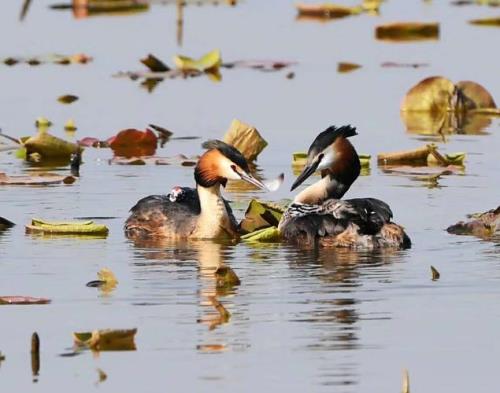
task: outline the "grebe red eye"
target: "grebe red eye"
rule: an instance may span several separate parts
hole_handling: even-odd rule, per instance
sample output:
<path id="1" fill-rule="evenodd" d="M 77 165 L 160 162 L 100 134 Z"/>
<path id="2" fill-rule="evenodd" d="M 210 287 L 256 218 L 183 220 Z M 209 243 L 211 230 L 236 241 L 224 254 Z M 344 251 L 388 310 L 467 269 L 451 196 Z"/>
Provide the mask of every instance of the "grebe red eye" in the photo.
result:
<path id="1" fill-rule="evenodd" d="M 324 154 L 322 153 L 318 155 L 318 161 L 320 161 L 324 158 Z"/>
<path id="2" fill-rule="evenodd" d="M 236 171 L 236 166 L 235 165 L 231 165 L 231 168 L 234 172 L 238 173 L 237 169 Z"/>

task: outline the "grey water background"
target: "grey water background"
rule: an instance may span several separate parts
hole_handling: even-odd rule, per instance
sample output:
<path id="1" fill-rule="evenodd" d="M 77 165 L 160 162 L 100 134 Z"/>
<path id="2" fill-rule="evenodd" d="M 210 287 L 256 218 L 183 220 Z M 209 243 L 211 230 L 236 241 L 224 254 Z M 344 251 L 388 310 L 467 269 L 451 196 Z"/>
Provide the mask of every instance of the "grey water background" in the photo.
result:
<path id="1" fill-rule="evenodd" d="M 433 139 L 446 152 L 467 151 L 466 173 L 442 178 L 434 189 L 407 177 L 384 174 L 372 161 L 371 175 L 361 177 L 348 192 L 349 197 L 373 196 L 387 201 L 412 238 L 413 249 L 398 252 L 366 253 L 326 250 L 315 253 L 282 246 L 219 245 L 208 241 L 143 248 L 125 239 L 121 229 L 128 210 L 142 195 L 167 192 L 174 185 L 193 185 L 192 169 L 178 166 L 110 166 L 111 150 L 86 149 L 80 179 L 75 185 L 44 187 L 0 187 L 0 214 L 19 225 L 0 235 L 0 295 L 48 296 L 53 302 L 45 306 L 5 306 L 0 308 L 0 349 L 7 359 L 0 364 L 1 392 L 71 390 L 75 392 L 102 391 L 292 391 L 379 392 L 400 390 L 402 368 L 410 370 L 412 392 L 463 392 L 496 390 L 499 346 L 500 254 L 499 243 L 449 235 L 443 229 L 470 213 L 496 207 L 499 202 L 499 121 L 494 119 L 483 135 L 451 135 L 444 144 L 440 139 L 408 134 L 399 116 L 399 104 L 408 88 L 431 74 L 479 82 L 499 101 L 499 29 L 468 25 L 466 20 L 499 14 L 491 7 L 451 7 L 448 2 L 388 1 L 382 5 L 380 16 L 363 15 L 329 22 L 297 21 L 293 1 L 247 1 L 236 6 L 187 6 L 184 11 L 184 34 L 182 48 L 176 42 L 176 5 L 153 4 L 148 12 L 126 16 L 99 16 L 76 20 L 69 12 L 48 10 L 51 1 L 34 1 L 24 22 L 18 21 L 21 0 L 2 3 L 0 57 L 84 52 L 95 58 L 89 65 L 0 66 L 0 125 L 5 133 L 16 136 L 33 134 L 35 117 L 44 116 L 54 121 L 53 134 L 67 137 L 62 130 L 65 120 L 73 118 L 79 127 L 75 137 L 95 136 L 103 139 L 126 127 L 142 128 L 151 123 L 163 125 L 179 136 L 200 136 L 199 140 L 172 140 L 157 155 L 200 154 L 202 140 L 221 137 L 234 117 L 255 125 L 270 144 L 257 160 L 260 172 L 268 178 L 285 171 L 285 185 L 275 194 L 246 191 L 233 185 L 225 194 L 234 203 L 240 218 L 252 196 L 274 201 L 291 197 L 291 152 L 306 150 L 316 134 L 331 124 L 354 124 L 360 134 L 352 140 L 359 152 L 372 153 L 417 147 Z M 131 80 L 111 77 L 119 71 L 143 69 L 137 60 L 150 52 L 167 61 L 176 53 L 197 56 L 219 47 L 224 60 L 269 59 L 297 61 L 290 70 L 272 73 L 241 69 L 223 70 L 223 81 L 215 84 L 206 77 L 161 82 L 151 94 Z M 110 236 L 106 239 L 41 238 L 24 234 L 24 226 L 33 217 L 63 219 L 109 215 Z M 84 353 L 74 357 L 58 356 L 71 351 L 71 332 L 107 328 L 138 328 L 135 352 Z M 375 41 L 374 28 L 377 24 L 399 20 L 440 21 L 441 35 L 438 41 L 397 44 Z M 209 329 L 216 314 L 207 299 L 216 294 L 212 271 L 220 262 L 232 266 L 243 282 L 234 292 L 218 298 L 232 314 L 230 322 Z M 115 271 L 120 285 L 108 296 L 84 285 L 105 265 Z M 41 368 L 37 384 L 31 380 L 29 341 L 33 330 L 41 336 Z M 30 168 L 11 155 L 0 152 L 0 170 L 12 174 L 26 173 Z M 430 63 L 429 68 L 407 69 L 379 67 L 385 61 Z M 349 60 L 364 66 L 351 74 L 337 74 L 336 63 Z M 71 92 L 81 99 L 68 107 L 58 103 L 55 98 Z M 439 282 L 430 281 L 431 263 L 442 273 Z M 107 372 L 107 381 L 97 385 L 97 367 Z M 296 73 L 292 80 L 285 77 L 288 71 Z"/>

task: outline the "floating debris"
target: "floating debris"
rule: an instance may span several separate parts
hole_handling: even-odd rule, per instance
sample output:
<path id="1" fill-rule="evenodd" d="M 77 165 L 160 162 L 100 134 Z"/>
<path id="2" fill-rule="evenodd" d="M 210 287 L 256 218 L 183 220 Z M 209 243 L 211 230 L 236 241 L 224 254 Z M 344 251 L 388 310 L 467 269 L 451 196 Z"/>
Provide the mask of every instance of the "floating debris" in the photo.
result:
<path id="1" fill-rule="evenodd" d="M 348 73 L 358 69 L 362 67 L 361 65 L 354 63 L 343 62 L 339 62 L 337 65 L 337 72 L 340 73 Z"/>
<path id="2" fill-rule="evenodd" d="M 440 278 L 440 274 L 438 270 L 433 266 L 431 265 L 432 280 L 435 281 L 436 281 Z"/>
<path id="3" fill-rule="evenodd" d="M 423 166 L 432 165 L 447 166 L 452 165 L 459 166 L 463 166 L 466 155 L 466 153 L 460 152 L 443 155 L 438 151 L 438 147 L 434 144 L 427 144 L 427 145 L 411 150 L 402 151 L 387 153 L 381 153 L 377 155 L 378 165 L 406 165 Z"/>
<path id="4" fill-rule="evenodd" d="M 132 329 L 111 329 L 95 330 L 91 332 L 77 332 L 73 333 L 74 344 L 78 347 L 82 347 L 97 351 L 113 351 L 136 350 L 136 347 L 134 339 L 137 332 L 136 328 Z"/>
<path id="5" fill-rule="evenodd" d="M 115 289 L 118 283 L 115 275 L 110 269 L 106 268 L 102 268 L 97 274 L 98 280 L 91 281 L 86 284 L 87 287 L 96 287 L 106 293 L 109 293 Z"/>
<path id="6" fill-rule="evenodd" d="M 37 378 L 39 374 L 40 366 L 40 340 L 38 335 L 35 331 L 32 335 L 31 340 L 31 366 L 32 370 L 33 382 L 37 382 Z"/>
<path id="7" fill-rule="evenodd" d="M 407 369 L 404 369 L 403 372 L 402 392 L 403 393 L 410 393 L 410 386 L 409 373 Z"/>
<path id="8" fill-rule="evenodd" d="M 439 39 L 439 23 L 404 22 L 406 23 L 391 23 L 377 26 L 375 32 L 375 37 L 380 40 L 397 42 L 400 41 L 434 40 Z"/>
<path id="9" fill-rule="evenodd" d="M 28 296 L 0 296 L 0 305 L 32 305 L 48 304 L 52 301 L 47 298 L 40 298 Z"/>
<path id="10" fill-rule="evenodd" d="M 57 101 L 63 104 L 70 104 L 78 100 L 79 98 L 79 97 L 74 95 L 68 94 L 69 95 L 65 95 L 58 97 Z"/>
<path id="11" fill-rule="evenodd" d="M 219 288 L 232 287 L 240 285 L 241 281 L 232 268 L 227 266 L 223 265 L 218 267 L 214 274 L 216 278 L 216 286 Z"/>
<path id="12" fill-rule="evenodd" d="M 475 25 L 483 26 L 496 27 L 500 27 L 500 17 L 490 17 L 492 18 L 487 18 L 470 20 L 469 23 Z"/>
<path id="13" fill-rule="evenodd" d="M 23 175 L 10 176 L 0 171 L 0 185 L 13 185 L 17 186 L 21 185 L 34 186 L 43 186 L 59 184 L 63 183 L 66 184 L 71 184 L 73 176 L 63 176 L 50 173 L 41 173 L 33 176 Z"/>

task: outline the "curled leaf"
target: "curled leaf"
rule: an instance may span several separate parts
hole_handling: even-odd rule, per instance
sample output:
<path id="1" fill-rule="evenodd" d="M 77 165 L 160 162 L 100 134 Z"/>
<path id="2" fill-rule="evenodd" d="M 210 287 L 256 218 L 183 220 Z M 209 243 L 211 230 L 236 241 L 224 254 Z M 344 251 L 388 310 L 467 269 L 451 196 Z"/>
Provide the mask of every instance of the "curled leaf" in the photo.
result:
<path id="1" fill-rule="evenodd" d="M 38 219 L 32 219 L 31 224 L 26 226 L 26 233 L 54 234 L 63 235 L 84 235 L 107 236 L 109 230 L 105 225 L 97 224 L 90 220 L 88 221 L 61 222 L 53 221 L 49 221 Z"/>
<path id="2" fill-rule="evenodd" d="M 440 278 L 440 274 L 438 270 L 433 266 L 431 265 L 432 280 L 435 281 L 439 279 Z"/>
<path id="3" fill-rule="evenodd" d="M 250 125 L 244 123 L 234 118 L 228 130 L 224 136 L 223 141 L 233 146 L 240 151 L 247 161 L 254 161 L 261 152 L 268 144 L 262 137 L 256 128 Z"/>
<path id="4" fill-rule="evenodd" d="M 223 266 L 218 267 L 214 274 L 216 278 L 216 285 L 218 288 L 227 287 L 231 287 L 235 286 L 240 285 L 241 282 L 239 278 L 236 274 L 233 269 L 227 266 L 223 265 Z"/>
<path id="5" fill-rule="evenodd" d="M 81 147 L 71 142 L 66 141 L 62 139 L 52 135 L 47 132 L 38 132 L 36 135 L 29 138 L 23 143 L 28 156 L 33 153 L 38 153 L 43 160 L 60 159 L 69 160 L 72 154 L 77 152 L 81 152 Z"/>
<path id="6" fill-rule="evenodd" d="M 250 233 L 256 231 L 256 230 L 273 226 L 277 227 L 284 211 L 283 207 L 270 203 L 262 202 L 252 198 L 245 213 L 245 217 L 240 224 L 240 228 L 243 233 Z"/>
<path id="7" fill-rule="evenodd" d="M 73 333 L 74 344 L 81 347 L 86 347 L 98 351 L 112 351 L 131 350 L 135 350 L 136 347 L 134 339 L 138 329 L 122 329 L 121 330 L 113 329 L 95 330 L 91 332 L 77 332 Z"/>
<path id="8" fill-rule="evenodd" d="M 277 227 L 273 226 L 271 227 L 267 227 L 247 234 L 242 236 L 241 240 L 249 242 L 278 242 L 281 240 L 281 236 L 280 232 Z"/>
<path id="9" fill-rule="evenodd" d="M 175 56 L 173 60 L 176 67 L 184 72 L 194 71 L 201 72 L 213 71 L 217 71 L 221 63 L 221 55 L 219 50 L 214 50 L 207 53 L 198 59 L 193 59 L 189 57 L 180 55 Z"/>
<path id="10" fill-rule="evenodd" d="M 32 176 L 23 175 L 17 176 L 10 176 L 0 171 L 0 185 L 23 185 L 34 186 L 60 184 L 64 182 L 67 177 L 49 173 Z"/>
<path id="11" fill-rule="evenodd" d="M 116 135 L 107 139 L 107 144 L 114 150 L 115 155 L 128 157 L 153 155 L 156 150 L 158 139 L 154 132 L 148 129 L 142 131 L 135 129 L 127 129 L 121 131 Z"/>
<path id="12" fill-rule="evenodd" d="M 404 22 L 400 23 L 391 23 L 377 26 L 375 32 L 376 38 L 380 40 L 393 41 L 411 41 L 420 40 L 439 39 L 439 23 Z"/>

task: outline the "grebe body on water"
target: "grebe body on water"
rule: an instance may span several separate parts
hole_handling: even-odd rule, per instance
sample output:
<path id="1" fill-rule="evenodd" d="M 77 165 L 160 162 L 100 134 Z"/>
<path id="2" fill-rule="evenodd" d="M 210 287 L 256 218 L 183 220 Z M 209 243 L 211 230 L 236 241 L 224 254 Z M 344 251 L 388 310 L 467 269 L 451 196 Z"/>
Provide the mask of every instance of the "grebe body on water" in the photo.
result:
<path id="1" fill-rule="evenodd" d="M 357 134 L 355 128 L 350 126 L 336 127 L 332 126 L 319 134 L 309 148 L 306 166 L 293 184 L 291 191 L 295 189 L 316 171 L 320 171 L 322 178 L 299 193 L 284 213 L 278 227 L 284 239 L 292 243 L 336 247 L 346 247 L 358 249 L 396 248 L 401 249 L 411 247 L 411 241 L 401 226 L 392 222 L 393 215 L 389 206 L 383 201 L 373 198 L 341 199 L 360 174 L 361 165 L 357 152 L 348 139 Z"/>
<path id="2" fill-rule="evenodd" d="M 200 157 L 195 168 L 194 175 L 196 183 L 196 189 L 187 187 L 176 187 L 167 195 L 151 195 L 140 200 L 131 209 L 131 215 L 126 221 L 124 227 L 126 236 L 130 238 L 153 238 L 158 237 L 178 239 L 194 238 L 199 239 L 234 238 L 239 237 L 237 224 L 229 204 L 221 195 L 221 187 L 225 186 L 228 180 L 244 180 L 262 189 L 267 189 L 264 184 L 250 174 L 248 164 L 244 157 L 236 148 L 218 140 L 211 140 L 202 145 L 207 151 Z"/>

